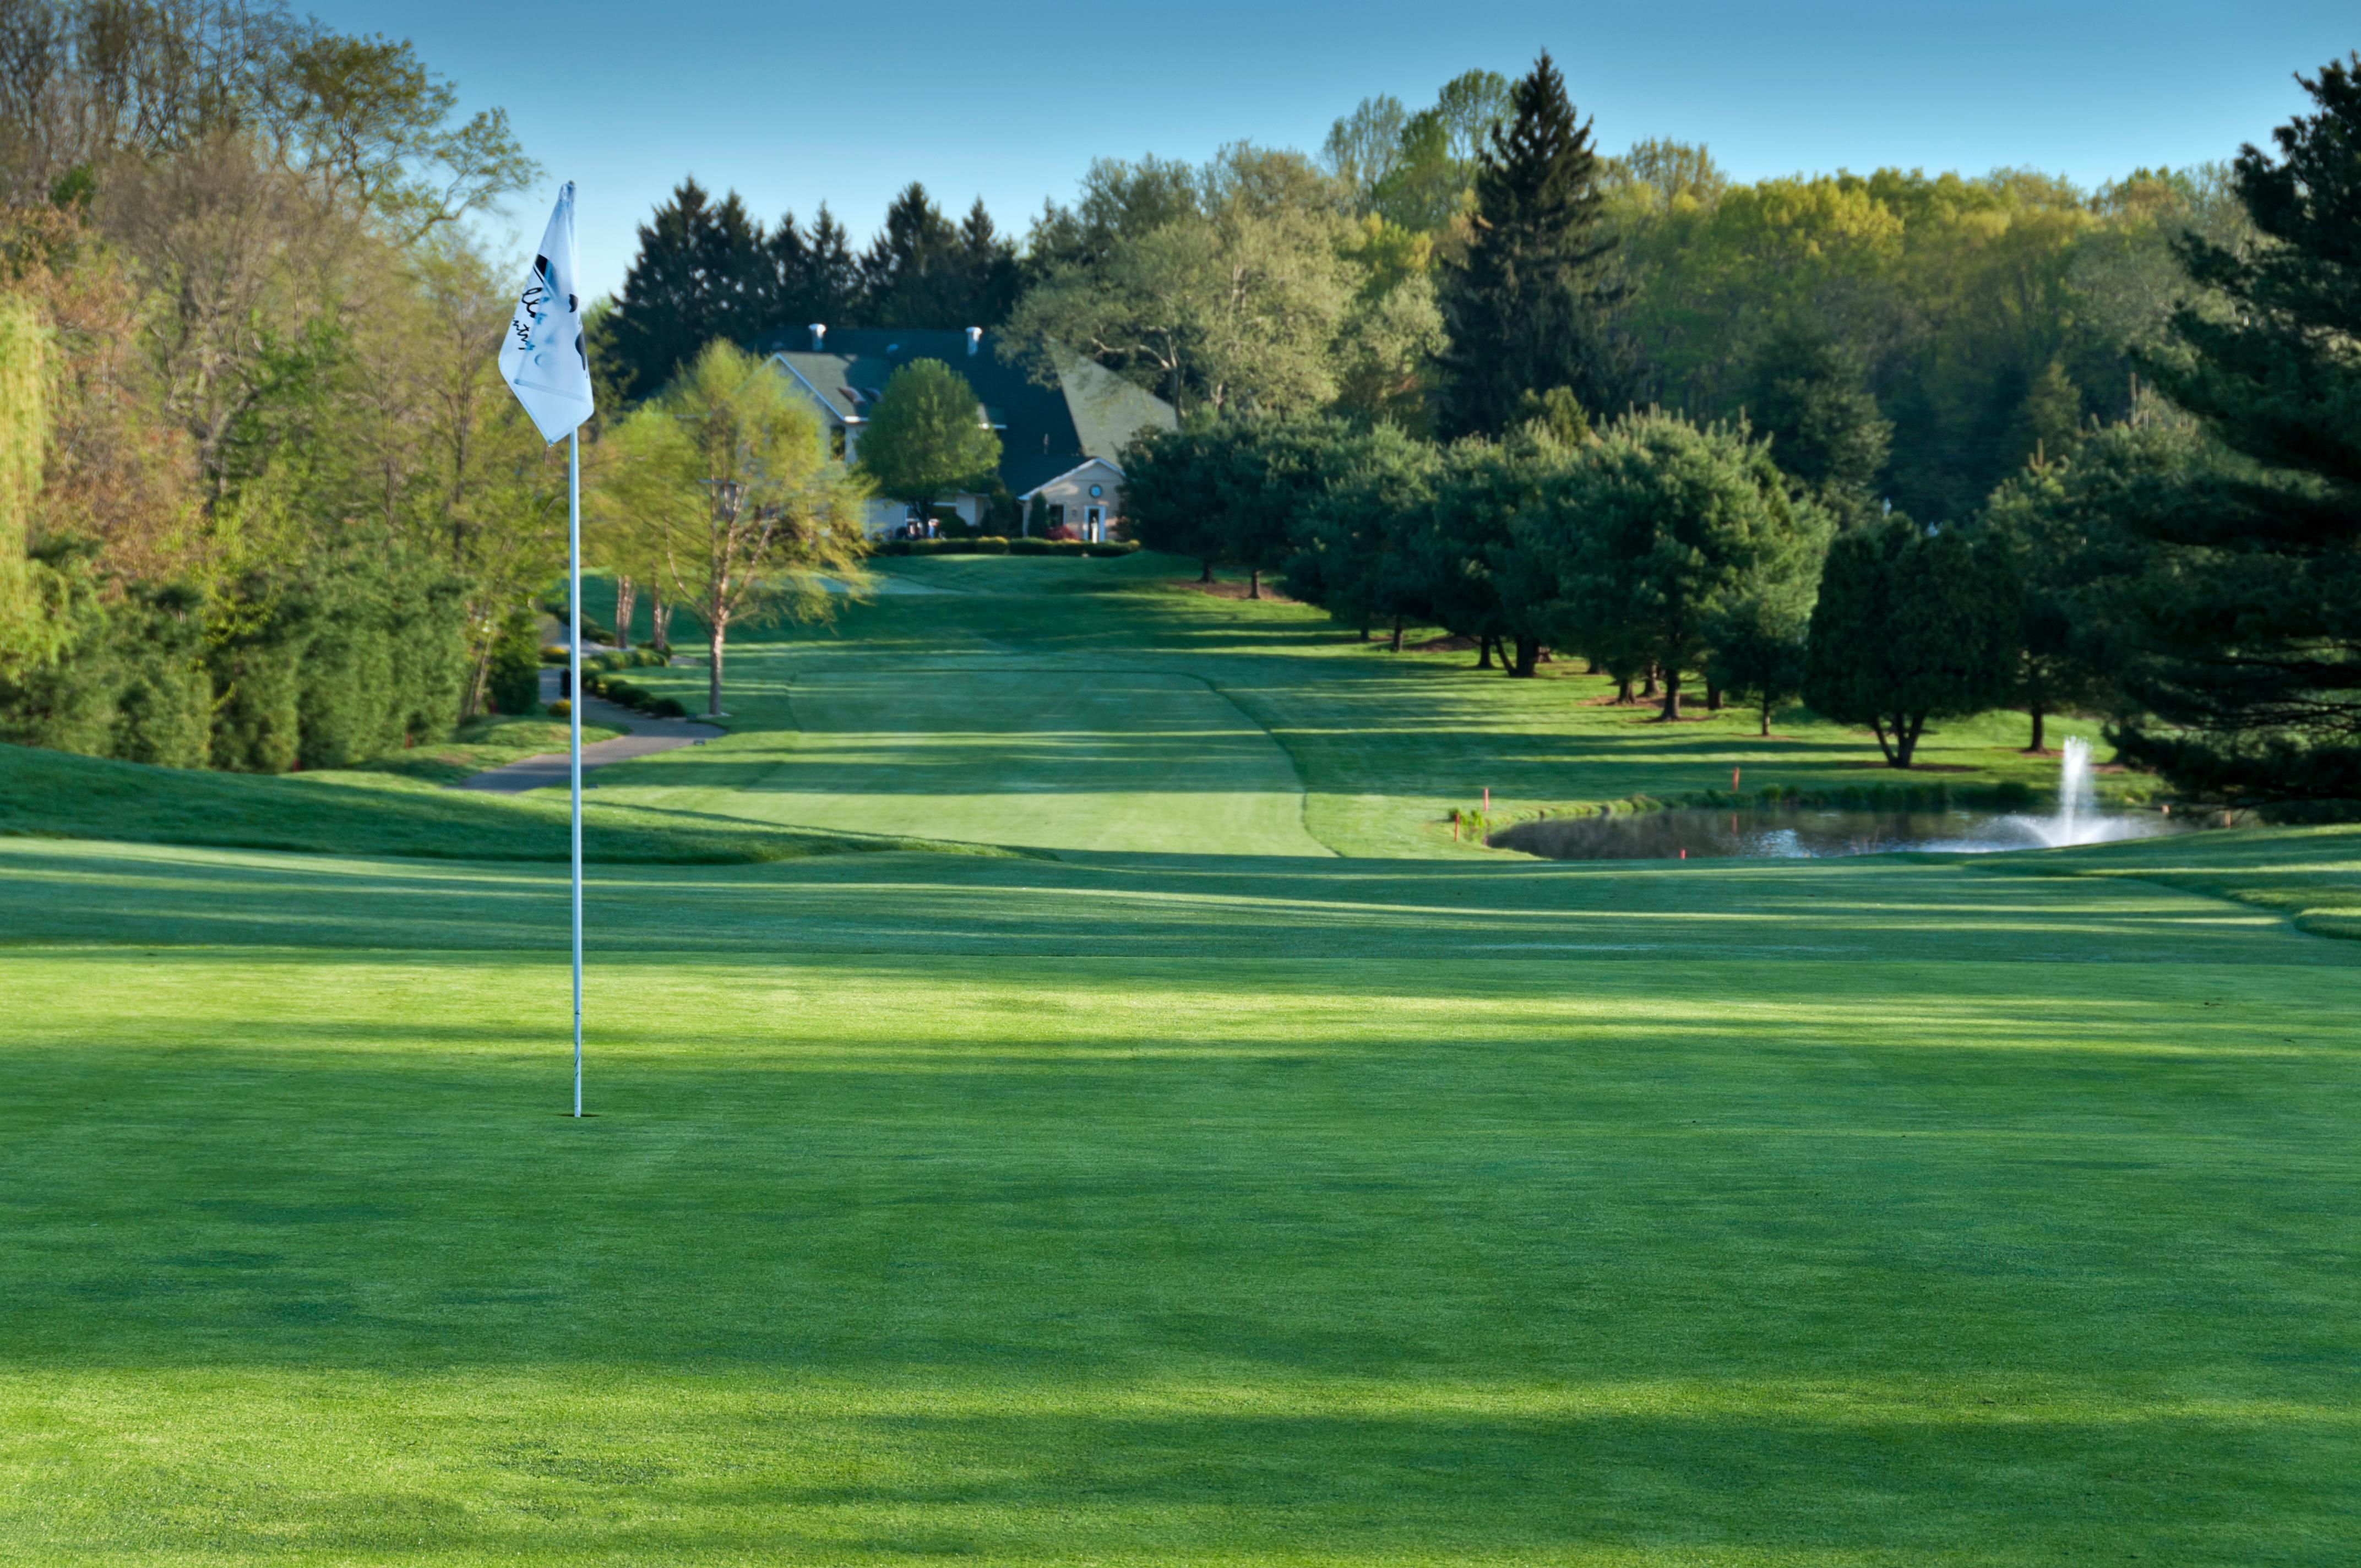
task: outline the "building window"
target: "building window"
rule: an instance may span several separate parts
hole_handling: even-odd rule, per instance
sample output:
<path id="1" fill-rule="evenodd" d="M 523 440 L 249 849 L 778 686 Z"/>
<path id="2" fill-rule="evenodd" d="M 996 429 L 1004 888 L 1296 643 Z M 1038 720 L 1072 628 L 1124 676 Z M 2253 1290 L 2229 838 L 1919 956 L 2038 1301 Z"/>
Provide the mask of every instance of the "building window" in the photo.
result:
<path id="1" fill-rule="evenodd" d="M 1089 495 L 1094 499 L 1101 498 L 1104 490 L 1100 485 L 1094 484 L 1089 487 Z"/>
<path id="2" fill-rule="evenodd" d="M 1064 526 L 1066 509 L 1062 503 L 1051 503 L 1049 509 L 1050 528 Z"/>

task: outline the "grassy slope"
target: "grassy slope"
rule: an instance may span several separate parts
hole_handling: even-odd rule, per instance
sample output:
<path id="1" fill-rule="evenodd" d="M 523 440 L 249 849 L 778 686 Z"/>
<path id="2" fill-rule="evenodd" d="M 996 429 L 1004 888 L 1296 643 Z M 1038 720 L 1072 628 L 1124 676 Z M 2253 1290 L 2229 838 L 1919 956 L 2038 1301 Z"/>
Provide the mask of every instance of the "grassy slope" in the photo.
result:
<path id="1" fill-rule="evenodd" d="M 2022 718 L 2005 713 L 1948 727 L 1925 743 L 1926 773 L 1901 775 L 1883 767 L 1870 736 L 1787 714 L 1773 740 L 1757 740 L 1752 716 L 1731 712 L 1665 727 L 1643 711 L 1602 705 L 1608 683 L 1555 670 L 1530 682 L 1472 670 L 1467 653 L 1388 654 L 1303 607 L 1211 598 L 1174 582 L 1174 561 L 1137 556 L 1106 563 L 943 556 L 886 563 L 891 580 L 950 591 L 887 594 L 845 609 L 836 629 L 732 641 L 730 698 L 741 736 L 609 774 L 620 797 L 818 826 L 923 833 L 1053 848 L 1232 848 L 1250 852 L 1307 852 L 1306 839 L 1343 855 L 1452 855 L 1447 813 L 1492 791 L 1496 810 L 1511 812 L 1728 787 L 1734 766 L 1749 790 L 1776 784 L 1819 790 L 1894 782 L 2055 784 L 2056 762 L 2022 756 Z M 653 673 L 686 700 L 701 694 L 702 671 Z"/>
<path id="2" fill-rule="evenodd" d="M 369 762 L 362 771 L 388 773 L 435 784 L 452 784 L 489 770 L 535 756 L 566 751 L 569 729 L 563 720 L 524 718 L 484 718 L 463 723 L 450 741 L 407 750 Z M 620 728 L 585 723 L 582 734 L 586 745 L 628 733 Z"/>
<path id="3" fill-rule="evenodd" d="M 558 861 L 569 856 L 568 819 L 563 791 L 512 797 L 458 792 L 384 773 L 353 772 L 261 777 L 163 769 L 0 744 L 0 834 L 301 850 L 334 854 Z M 783 828 L 737 817 L 707 817 L 601 802 L 586 807 L 586 855 L 598 862 L 731 863 L 874 850 L 950 848 L 901 836 Z"/>
<path id="4" fill-rule="evenodd" d="M 1470 766 L 1532 782 L 1532 799 L 1609 798 L 1698 768 L 1726 733 L 1543 724 L 1566 683 L 1505 683 L 1288 630 L 1296 611 L 1083 593 L 1070 606 L 967 597 L 929 622 L 856 610 L 842 639 L 747 647 L 741 723 L 805 719 L 800 735 L 754 733 L 636 769 L 644 787 L 752 824 L 815 809 L 832 780 L 862 779 L 867 817 L 1061 843 L 1058 859 L 883 854 L 691 868 L 607 866 L 591 885 L 591 1122 L 565 1119 L 566 902 L 555 867 L 1 839 L 0 1081 L 0 1563 L 1427 1563 L 1734 1564 L 2344 1563 L 2361 1508 L 2361 1185 L 2355 1181 L 2356 950 L 2212 892 L 2354 903 L 2354 835 L 2231 835 L 2047 858 L 1581 866 L 1451 852 L 1419 819 Z M 1116 699 L 1015 696 L 1008 671 L 1103 672 Z M 1744 765 L 1832 769 L 1843 736 L 1805 737 Z M 932 581 L 989 587 L 994 563 L 946 562 Z M 1221 685 L 1255 727 L 1221 718 L 1190 673 Z M 1312 785 L 1290 795 L 1258 729 Z M 1356 716 L 1392 727 L 1366 747 L 1338 729 Z M 1108 850 L 1130 831 L 1197 852 Z"/>

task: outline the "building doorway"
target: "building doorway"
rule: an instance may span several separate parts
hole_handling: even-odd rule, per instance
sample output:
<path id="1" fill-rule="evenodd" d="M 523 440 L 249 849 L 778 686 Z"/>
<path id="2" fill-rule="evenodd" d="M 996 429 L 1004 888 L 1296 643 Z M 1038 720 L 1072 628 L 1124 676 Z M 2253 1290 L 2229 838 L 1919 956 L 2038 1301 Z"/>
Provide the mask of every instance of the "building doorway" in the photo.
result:
<path id="1" fill-rule="evenodd" d="M 1089 543 L 1103 543 L 1104 538 L 1104 508 L 1095 505 L 1085 508 L 1083 533 L 1084 540 Z"/>

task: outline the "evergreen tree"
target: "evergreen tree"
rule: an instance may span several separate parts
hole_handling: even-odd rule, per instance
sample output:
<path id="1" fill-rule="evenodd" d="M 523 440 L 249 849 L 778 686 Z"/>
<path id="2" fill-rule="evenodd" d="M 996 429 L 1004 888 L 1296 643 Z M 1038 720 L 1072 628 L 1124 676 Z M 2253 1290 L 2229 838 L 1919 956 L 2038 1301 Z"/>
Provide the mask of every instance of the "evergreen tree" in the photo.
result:
<path id="1" fill-rule="evenodd" d="M 1494 128 L 1476 174 L 1473 231 L 1463 256 L 1444 267 L 1439 296 L 1450 345 L 1442 358 L 1443 382 L 1438 425 L 1446 435 L 1500 433 L 1512 422 L 1525 393 L 1566 387 L 1587 410 L 1610 412 L 1625 402 L 1631 378 L 1609 318 L 1621 292 L 1609 273 L 1616 239 L 1601 227 L 1600 162 L 1592 146 L 1589 122 L 1578 122 L 1557 69 L 1544 51 L 1530 74 L 1511 88 L 1512 120 Z"/>
<path id="2" fill-rule="evenodd" d="M 1977 713 L 2006 701 L 2011 692 L 2019 615 L 2016 587 L 2000 551 L 1979 547 L 1959 530 L 1928 533 L 1897 512 L 1880 523 L 1839 535 L 1829 549 L 1809 630 L 1805 700 L 1826 718 L 1872 729 L 1890 767 L 1907 768 L 1929 720 Z"/>
<path id="3" fill-rule="evenodd" d="M 1886 462 L 1893 425 L 1882 416 L 1856 357 L 1822 333 L 1791 327 L 1773 332 L 1757 348 L 1749 379 L 1746 412 L 1754 432 L 1769 439 L 1772 458 L 1845 527 L 1873 521 L 1878 514 L 1877 488 Z"/>
<path id="4" fill-rule="evenodd" d="M 888 208 L 884 227 L 859 262 L 867 318 L 877 326 L 928 328 L 945 326 L 944 312 L 958 286 L 959 236 L 921 184 L 914 181 L 899 193 Z"/>
<path id="5" fill-rule="evenodd" d="M 2179 247 L 2184 268 L 2209 297 L 2183 305 L 2172 321 L 2179 352 L 2157 355 L 2148 365 L 2158 387 L 2249 466 L 2206 476 L 2125 510 L 2125 521 L 2167 549 L 2169 568 L 2150 575 L 2142 596 L 2147 650 L 2124 676 L 2129 696 L 2151 716 L 2123 726 L 2117 741 L 2126 759 L 2157 768 L 2180 786 L 2231 800 L 2361 802 L 2361 364 L 2352 346 L 2361 339 L 2361 54 L 2302 82 L 2319 110 L 2276 130 L 2277 159 L 2248 145 L 2234 163 L 2233 186 L 2266 243 L 2240 252 L 2192 236 Z"/>
<path id="6" fill-rule="evenodd" d="M 860 325 L 861 281 L 859 265 L 851 253 L 844 230 L 823 202 L 807 234 L 791 211 L 783 216 L 768 240 L 768 263 L 775 296 L 769 330 L 799 348 L 808 340 L 803 334 L 810 324 Z"/>
<path id="7" fill-rule="evenodd" d="M 649 397 L 667 383 L 682 365 L 715 338 L 749 342 L 771 331 L 777 313 L 777 274 L 760 224 L 750 217 L 735 192 L 716 203 L 692 177 L 685 180 L 639 232 L 640 249 L 627 275 L 612 333 L 620 379 L 627 396 Z"/>

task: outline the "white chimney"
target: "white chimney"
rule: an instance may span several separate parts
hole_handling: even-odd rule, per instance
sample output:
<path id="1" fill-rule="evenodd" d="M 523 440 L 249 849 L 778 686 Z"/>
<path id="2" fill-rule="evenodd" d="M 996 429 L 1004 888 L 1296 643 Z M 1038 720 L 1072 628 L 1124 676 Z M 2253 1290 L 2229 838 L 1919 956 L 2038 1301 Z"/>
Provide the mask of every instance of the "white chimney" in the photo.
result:
<path id="1" fill-rule="evenodd" d="M 811 351 L 816 353 L 824 351 L 824 340 L 827 328 L 825 323 L 809 323 L 808 330 L 811 335 Z"/>
<path id="2" fill-rule="evenodd" d="M 982 327 L 972 326 L 965 328 L 967 342 L 967 354 L 972 357 L 978 353 L 983 331 Z"/>

